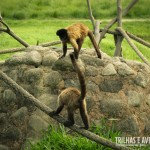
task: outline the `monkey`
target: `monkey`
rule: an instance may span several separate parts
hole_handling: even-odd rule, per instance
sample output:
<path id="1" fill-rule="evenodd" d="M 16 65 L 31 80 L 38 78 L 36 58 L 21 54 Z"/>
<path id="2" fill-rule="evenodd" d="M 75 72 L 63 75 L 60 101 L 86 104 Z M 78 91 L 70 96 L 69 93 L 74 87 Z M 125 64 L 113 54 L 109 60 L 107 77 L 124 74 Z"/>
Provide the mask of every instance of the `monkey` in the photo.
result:
<path id="1" fill-rule="evenodd" d="M 72 63 L 78 75 L 78 79 L 79 78 L 81 93 L 77 88 L 71 87 L 69 87 L 65 89 L 59 94 L 58 99 L 59 105 L 56 111 L 51 112 L 52 115 L 57 115 L 61 112 L 64 107 L 65 106 L 66 106 L 68 114 L 68 119 L 65 123 L 64 121 L 64 126 L 68 127 L 74 125 L 75 121 L 74 120 L 74 114 L 76 109 L 79 109 L 82 120 L 84 124 L 84 129 L 88 129 L 89 127 L 89 121 L 87 112 L 85 96 L 86 96 L 86 86 L 84 76 L 80 69 L 79 68 L 75 60 L 75 57 L 73 53 L 71 53 L 70 56 Z"/>
<path id="2" fill-rule="evenodd" d="M 65 28 L 64 28 L 57 30 L 56 35 L 59 36 L 60 40 L 62 41 L 63 49 L 63 55 L 58 59 L 60 59 L 66 56 L 67 50 L 67 43 L 70 43 L 74 49 L 75 58 L 78 59 L 79 53 L 80 51 L 85 38 L 87 37 L 85 36 L 89 36 L 90 39 L 94 47 L 98 57 L 99 58 L 101 59 L 101 54 L 99 50 L 98 46 L 96 42 L 92 31 L 90 31 L 88 27 L 81 23 L 77 23 L 75 24 L 74 24 Z"/>

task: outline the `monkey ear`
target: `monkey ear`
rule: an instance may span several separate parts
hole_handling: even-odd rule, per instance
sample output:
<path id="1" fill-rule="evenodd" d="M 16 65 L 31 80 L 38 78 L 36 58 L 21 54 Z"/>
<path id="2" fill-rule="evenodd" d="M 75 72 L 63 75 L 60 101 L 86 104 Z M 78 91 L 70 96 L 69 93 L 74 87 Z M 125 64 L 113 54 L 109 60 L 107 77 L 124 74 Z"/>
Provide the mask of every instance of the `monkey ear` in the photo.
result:
<path id="1" fill-rule="evenodd" d="M 67 35 L 67 30 L 65 29 L 59 29 L 61 30 L 57 30 L 56 35 L 61 36 Z"/>

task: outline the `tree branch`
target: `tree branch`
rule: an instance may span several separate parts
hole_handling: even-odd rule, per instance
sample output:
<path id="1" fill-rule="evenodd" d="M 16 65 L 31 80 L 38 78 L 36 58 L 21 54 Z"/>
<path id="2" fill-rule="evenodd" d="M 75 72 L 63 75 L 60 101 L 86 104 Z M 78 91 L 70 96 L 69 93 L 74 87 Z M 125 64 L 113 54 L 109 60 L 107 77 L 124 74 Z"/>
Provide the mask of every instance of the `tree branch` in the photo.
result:
<path id="1" fill-rule="evenodd" d="M 21 47 L 17 48 L 15 48 L 3 50 L 0 50 L 0 54 L 12 53 L 15 52 L 23 51 L 27 48 Z M 39 44 L 40 46 L 47 47 L 59 44 L 61 44 L 61 41 L 55 41 L 51 42 Z"/>
<path id="2" fill-rule="evenodd" d="M 121 46 L 123 39 L 122 35 L 119 35 L 119 33 L 116 37 L 115 41 L 116 49 L 114 55 L 114 56 L 118 56 L 122 57 L 122 47 Z M 118 27 L 122 27 L 122 1 L 121 0 L 117 0 L 117 15 Z"/>
<path id="3" fill-rule="evenodd" d="M 145 46 L 146 46 L 150 48 L 150 43 L 138 37 L 133 34 L 131 34 L 131 33 L 126 31 L 127 35 L 132 39 L 140 43 Z M 115 31 L 109 30 L 108 29 L 106 33 L 114 35 L 119 35 L 120 33 Z M 100 29 L 100 33 L 101 32 L 105 29 Z"/>
<path id="4" fill-rule="evenodd" d="M 94 34 L 97 45 L 98 44 L 100 37 L 100 31 L 99 33 L 100 27 L 100 21 L 96 21 L 95 24 Z"/>
<path id="5" fill-rule="evenodd" d="M 95 30 L 95 20 L 93 16 L 91 7 L 90 2 L 90 0 L 87 0 L 88 9 L 90 18 L 93 26 L 93 30 Z"/>
<path id="6" fill-rule="evenodd" d="M 14 33 L 12 32 L 14 31 L 11 31 L 8 25 L 1 19 L 0 22 L 2 24 L 6 27 L 6 29 L 2 28 L 0 28 L 0 31 L 5 32 L 7 33 L 15 39 L 24 46 L 27 47 L 31 46 L 23 40 Z"/>
<path id="7" fill-rule="evenodd" d="M 150 63 L 149 62 L 138 49 L 131 40 L 129 36 L 127 34 L 121 27 L 117 27 L 117 29 L 116 30 L 120 32 L 122 35 L 127 41 L 131 47 L 142 60 L 150 67 Z"/>
<path id="8" fill-rule="evenodd" d="M 105 27 L 103 31 L 101 32 L 101 36 L 99 41 L 99 45 L 102 39 L 103 39 L 108 29 L 115 23 L 116 23 L 117 19 L 117 17 L 113 19 L 105 26 Z M 122 15 L 123 16 L 125 16 L 134 5 L 136 4 L 138 0 L 134 0 L 123 10 Z"/>

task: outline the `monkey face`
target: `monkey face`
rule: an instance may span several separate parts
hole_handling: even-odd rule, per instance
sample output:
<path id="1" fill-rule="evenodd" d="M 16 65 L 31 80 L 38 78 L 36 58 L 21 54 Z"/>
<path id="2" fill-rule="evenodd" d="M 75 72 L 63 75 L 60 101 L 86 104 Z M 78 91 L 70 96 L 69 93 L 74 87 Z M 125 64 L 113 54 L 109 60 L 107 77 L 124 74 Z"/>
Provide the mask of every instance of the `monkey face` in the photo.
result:
<path id="1" fill-rule="evenodd" d="M 68 36 L 67 31 L 66 29 L 59 29 L 61 30 L 57 30 L 56 35 L 59 36 L 59 37 L 62 42 L 66 42 L 68 40 Z"/>

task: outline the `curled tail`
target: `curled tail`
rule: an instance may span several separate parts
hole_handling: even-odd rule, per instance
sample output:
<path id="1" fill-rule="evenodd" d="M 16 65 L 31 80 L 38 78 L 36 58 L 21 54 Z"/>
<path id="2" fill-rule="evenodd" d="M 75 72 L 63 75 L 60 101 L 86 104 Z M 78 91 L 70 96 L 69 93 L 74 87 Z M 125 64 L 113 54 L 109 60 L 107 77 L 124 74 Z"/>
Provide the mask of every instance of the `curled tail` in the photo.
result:
<path id="1" fill-rule="evenodd" d="M 78 75 L 78 77 L 80 84 L 81 92 L 80 101 L 83 101 L 86 95 L 86 87 L 85 80 L 84 76 L 76 62 L 74 54 L 72 54 L 74 53 L 70 54 L 70 57 L 73 65 Z"/>
<path id="2" fill-rule="evenodd" d="M 99 48 L 96 42 L 93 34 L 92 31 L 89 30 L 88 33 L 88 35 L 94 47 L 98 57 L 99 58 L 101 59 L 101 54 L 99 50 Z"/>

